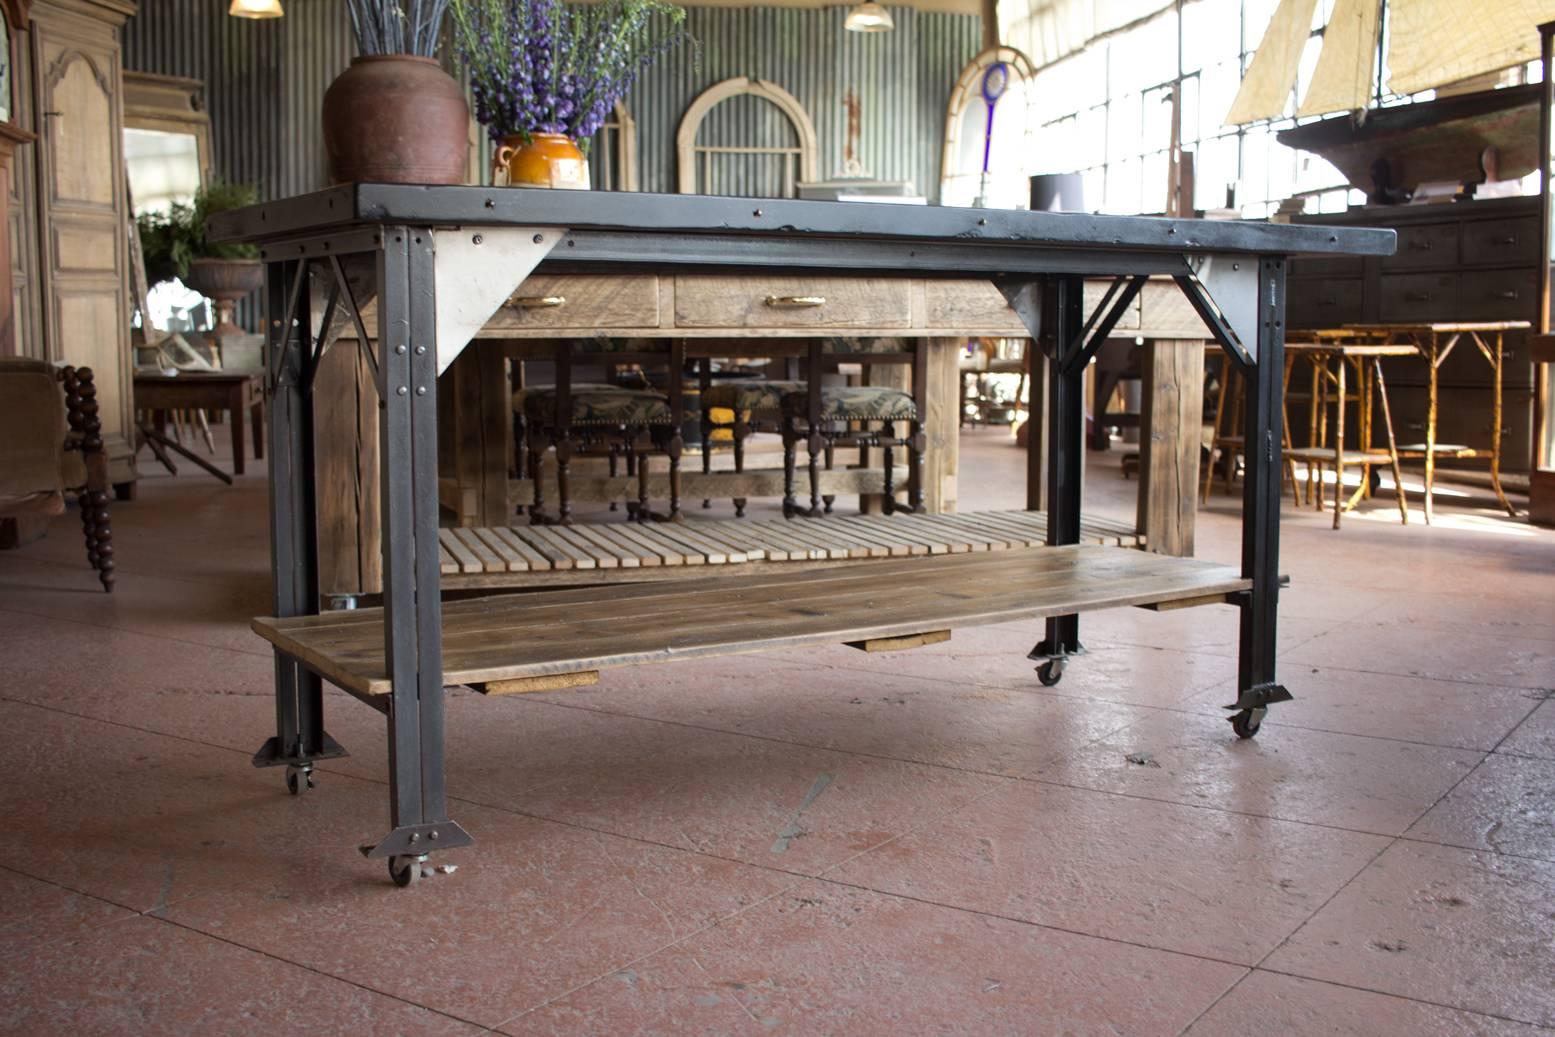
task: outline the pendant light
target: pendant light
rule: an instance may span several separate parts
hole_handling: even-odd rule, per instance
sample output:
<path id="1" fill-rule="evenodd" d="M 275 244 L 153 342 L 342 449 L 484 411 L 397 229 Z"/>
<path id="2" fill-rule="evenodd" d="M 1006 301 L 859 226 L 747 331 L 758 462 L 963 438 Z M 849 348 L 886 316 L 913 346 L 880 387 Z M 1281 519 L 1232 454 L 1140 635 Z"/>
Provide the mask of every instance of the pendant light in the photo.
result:
<path id="1" fill-rule="evenodd" d="M 849 11 L 845 21 L 845 29 L 858 32 L 886 32 L 894 29 L 894 22 L 889 11 L 875 0 L 862 0 Z"/>
<path id="2" fill-rule="evenodd" d="M 280 0 L 231 0 L 228 12 L 230 16 L 257 20 L 283 17 L 284 13 Z"/>

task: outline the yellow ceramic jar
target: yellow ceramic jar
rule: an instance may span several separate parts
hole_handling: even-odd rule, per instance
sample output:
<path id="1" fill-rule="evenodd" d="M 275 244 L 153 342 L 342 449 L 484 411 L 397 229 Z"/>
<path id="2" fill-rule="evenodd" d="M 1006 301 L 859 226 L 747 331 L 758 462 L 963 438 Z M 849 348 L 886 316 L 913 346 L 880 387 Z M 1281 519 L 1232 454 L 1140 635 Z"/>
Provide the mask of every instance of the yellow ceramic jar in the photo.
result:
<path id="1" fill-rule="evenodd" d="M 527 144 L 521 135 L 508 135 L 494 153 L 494 171 L 499 185 L 504 179 L 509 186 L 588 190 L 590 186 L 589 169 L 586 158 L 575 142 L 563 134 L 532 134 Z"/>

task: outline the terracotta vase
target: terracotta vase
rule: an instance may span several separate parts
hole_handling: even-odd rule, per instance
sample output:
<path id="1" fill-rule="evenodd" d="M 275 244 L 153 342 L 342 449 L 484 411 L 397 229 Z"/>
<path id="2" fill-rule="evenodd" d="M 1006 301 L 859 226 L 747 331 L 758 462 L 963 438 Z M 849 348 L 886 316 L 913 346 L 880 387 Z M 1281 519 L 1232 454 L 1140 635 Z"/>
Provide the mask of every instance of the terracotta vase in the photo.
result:
<path id="1" fill-rule="evenodd" d="M 508 135 L 494 153 L 494 171 L 499 185 L 505 178 L 507 186 L 588 190 L 590 186 L 590 175 L 587 160 L 577 144 L 565 135 L 541 133 L 532 135 L 527 143 L 522 135 Z"/>
<path id="2" fill-rule="evenodd" d="M 350 67 L 335 79 L 324 95 L 322 122 L 332 182 L 374 182 L 426 184 L 464 184 L 467 178 L 468 110 L 461 88 L 432 58 L 403 55 L 354 57 Z"/>
<path id="3" fill-rule="evenodd" d="M 229 259 L 203 258 L 191 261 L 186 282 L 189 287 L 216 302 L 217 324 L 212 333 L 218 339 L 226 335 L 241 335 L 244 331 L 235 325 L 234 317 L 237 304 L 263 284 L 263 267 L 259 259 Z"/>

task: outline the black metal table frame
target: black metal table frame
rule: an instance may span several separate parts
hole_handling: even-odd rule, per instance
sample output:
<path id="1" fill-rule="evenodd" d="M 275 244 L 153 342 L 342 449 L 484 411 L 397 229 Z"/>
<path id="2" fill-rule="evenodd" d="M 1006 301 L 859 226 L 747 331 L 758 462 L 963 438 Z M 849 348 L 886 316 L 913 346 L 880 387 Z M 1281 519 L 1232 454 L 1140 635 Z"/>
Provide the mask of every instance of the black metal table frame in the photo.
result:
<path id="1" fill-rule="evenodd" d="M 891 206 L 503 189 L 350 185 L 218 216 L 210 223 L 213 238 L 260 242 L 266 266 L 265 388 L 270 400 L 270 502 L 275 615 L 289 617 L 319 612 L 311 389 L 319 358 L 339 326 L 349 323 L 364 346 L 380 396 L 385 647 L 393 694 L 374 702 L 388 720 L 391 831 L 363 853 L 400 860 L 473 842 L 449 816 L 445 784 L 435 379 L 462 344 L 438 341 L 437 241 L 452 255 L 487 238 L 526 239 L 549 250 L 508 272 L 514 289 L 542 259 L 549 269 L 705 268 L 866 275 L 872 271 L 954 276 L 983 273 L 995 282 L 1048 358 L 1047 463 L 1048 543 L 1079 543 L 1084 422 L 1083 371 L 1150 275 L 1171 275 L 1249 382 L 1244 431 L 1247 450 L 1241 568 L 1252 589 L 1241 596 L 1237 700 L 1230 706 L 1238 735 L 1254 734 L 1268 706 L 1292 697 L 1275 678 L 1286 255 L 1298 252 L 1392 252 L 1391 231 L 941 208 L 904 216 Z M 275 650 L 276 733 L 253 758 L 256 766 L 286 766 L 294 792 L 306 787 L 313 763 L 346 754 L 324 729 L 322 679 L 302 661 Z M 1068 657 L 1082 652 L 1078 614 L 1048 618 L 1043 639 L 1031 652 L 1045 684 L 1057 680 Z M 360 318 L 365 286 L 377 295 L 380 337 L 375 351 Z M 1096 311 L 1083 312 L 1083 278 L 1114 278 Z"/>

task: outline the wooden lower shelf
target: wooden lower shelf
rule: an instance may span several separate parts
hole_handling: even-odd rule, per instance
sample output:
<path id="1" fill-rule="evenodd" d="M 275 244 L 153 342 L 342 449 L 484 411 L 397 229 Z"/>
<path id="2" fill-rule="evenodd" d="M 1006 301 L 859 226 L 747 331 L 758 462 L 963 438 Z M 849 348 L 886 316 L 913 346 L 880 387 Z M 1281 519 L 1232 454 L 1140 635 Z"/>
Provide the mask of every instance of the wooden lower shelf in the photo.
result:
<path id="1" fill-rule="evenodd" d="M 686 579 L 656 583 L 490 596 L 443 603 L 443 683 L 475 685 L 685 658 L 902 637 L 939 630 L 1117 607 L 1181 602 L 1210 603 L 1251 587 L 1233 567 L 1115 547 L 1076 545 L 884 560 L 870 564 L 791 572 L 775 567 L 735 580 Z M 329 681 L 362 696 L 383 696 L 392 690 L 385 662 L 382 609 L 364 609 L 285 619 L 255 618 L 255 632 Z"/>
<path id="2" fill-rule="evenodd" d="M 674 579 L 685 574 L 687 566 L 705 567 L 702 571 L 747 575 L 750 568 L 796 567 L 883 558 L 985 552 L 1046 545 L 1046 516 L 1043 512 L 1007 511 L 879 516 L 833 514 L 819 519 L 727 520 L 689 519 L 685 522 L 636 524 L 623 521 L 557 526 L 464 527 L 440 529 L 440 566 L 445 589 Z M 1130 524 L 1102 517 L 1082 521 L 1081 542 L 1130 547 L 1141 547 L 1142 539 Z"/>

